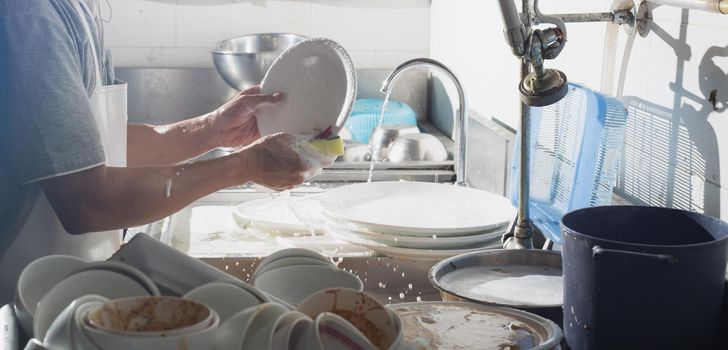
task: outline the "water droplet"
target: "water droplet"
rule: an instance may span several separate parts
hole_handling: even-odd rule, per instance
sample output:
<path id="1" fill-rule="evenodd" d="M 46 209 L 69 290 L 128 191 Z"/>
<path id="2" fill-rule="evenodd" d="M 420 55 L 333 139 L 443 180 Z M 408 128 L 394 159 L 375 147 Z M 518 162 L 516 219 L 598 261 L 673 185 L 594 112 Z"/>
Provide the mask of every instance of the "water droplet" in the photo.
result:
<path id="1" fill-rule="evenodd" d="M 404 299 L 405 298 L 405 294 L 403 293 L 399 293 L 399 297 L 400 299 Z"/>
<path id="2" fill-rule="evenodd" d="M 411 290 L 413 289 L 413 287 L 412 283 L 409 283 L 408 285 L 408 289 Z"/>
<path id="3" fill-rule="evenodd" d="M 228 270 L 229 268 L 229 266 L 227 265 L 225 265 L 225 270 Z"/>
<path id="4" fill-rule="evenodd" d="M 437 239 L 437 235 L 432 235 L 433 240 L 434 239 Z"/>
<path id="5" fill-rule="evenodd" d="M 391 301 L 392 299 L 391 295 L 390 297 L 389 295 L 388 300 Z"/>
<path id="6" fill-rule="evenodd" d="M 420 296 L 417 296 L 416 299 L 417 302 L 421 302 L 422 300 Z"/>

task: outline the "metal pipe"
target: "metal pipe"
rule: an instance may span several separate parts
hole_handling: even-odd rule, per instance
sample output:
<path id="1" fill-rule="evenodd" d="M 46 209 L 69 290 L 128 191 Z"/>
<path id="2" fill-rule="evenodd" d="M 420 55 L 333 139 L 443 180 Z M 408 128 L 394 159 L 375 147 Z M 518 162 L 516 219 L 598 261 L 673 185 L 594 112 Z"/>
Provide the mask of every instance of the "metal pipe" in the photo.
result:
<path id="1" fill-rule="evenodd" d="M 601 13 L 583 13 L 561 14 L 551 14 L 551 16 L 557 17 L 561 18 L 564 22 L 569 23 L 594 22 L 612 22 L 614 19 L 614 13 L 610 12 L 605 12 Z"/>
<path id="2" fill-rule="evenodd" d="M 467 105 L 466 97 L 461 82 L 456 76 L 448 67 L 436 60 L 427 58 L 416 58 L 407 61 L 398 66 L 385 80 L 381 89 L 382 93 L 389 94 L 398 78 L 404 73 L 410 70 L 420 67 L 426 67 L 442 73 L 449 77 L 455 85 L 459 96 L 459 112 L 456 117 L 454 128 L 454 139 L 457 145 L 454 157 L 455 157 L 456 185 L 463 186 L 467 185 L 466 169 L 467 141 L 467 128 L 468 124 Z"/>
<path id="3" fill-rule="evenodd" d="M 609 22 L 617 24 L 631 24 L 634 20 L 634 16 L 630 10 L 616 10 L 613 12 L 585 13 L 552 14 L 542 15 L 545 17 L 552 17 L 561 19 L 564 23 L 576 23 L 599 22 Z M 525 14 L 521 14 L 521 18 L 525 19 Z M 723 0 L 727 2 L 728 0 Z"/>
<path id="4" fill-rule="evenodd" d="M 504 242 L 504 249 L 529 249 L 533 248 L 532 229 L 529 210 L 530 196 L 530 188 L 529 184 L 530 174 L 530 155 L 529 151 L 530 129 L 530 107 L 521 101 L 520 108 L 520 149 L 521 149 L 519 161 L 520 170 L 519 175 L 519 193 L 517 214 L 517 218 L 512 232 L 508 233 L 503 237 L 507 237 L 512 233 L 512 236 Z M 523 81 L 528 75 L 530 71 L 530 65 L 527 59 L 522 59 L 520 67 L 520 80 Z M 526 15 L 532 13 L 532 0 L 522 0 L 523 11 Z M 530 32 L 532 23 L 530 14 L 525 19 L 526 30 Z"/>
<path id="5" fill-rule="evenodd" d="M 688 9 L 692 9 L 705 11 L 717 13 L 728 14 L 728 0 L 650 0 L 650 2 L 663 5 L 671 6 Z"/>
<path id="6" fill-rule="evenodd" d="M 522 57 L 525 53 L 525 49 L 526 35 L 525 28 L 520 18 L 514 2 L 513 0 L 499 0 L 504 26 L 504 34 L 507 42 L 512 49 L 512 53 L 518 57 Z"/>

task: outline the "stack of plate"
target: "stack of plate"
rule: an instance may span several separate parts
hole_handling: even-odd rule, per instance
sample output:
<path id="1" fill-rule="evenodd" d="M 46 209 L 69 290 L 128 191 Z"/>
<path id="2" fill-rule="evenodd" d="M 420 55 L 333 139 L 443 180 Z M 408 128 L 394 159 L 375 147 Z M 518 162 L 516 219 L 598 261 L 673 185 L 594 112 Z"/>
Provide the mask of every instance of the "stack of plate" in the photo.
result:
<path id="1" fill-rule="evenodd" d="M 330 233 L 343 240 L 366 247 L 385 255 L 410 258 L 440 259 L 471 251 L 500 247 L 500 239 L 515 216 L 515 211 L 507 198 L 486 191 L 443 184 L 411 182 L 376 182 L 346 186 L 331 190 L 318 197 Z"/>

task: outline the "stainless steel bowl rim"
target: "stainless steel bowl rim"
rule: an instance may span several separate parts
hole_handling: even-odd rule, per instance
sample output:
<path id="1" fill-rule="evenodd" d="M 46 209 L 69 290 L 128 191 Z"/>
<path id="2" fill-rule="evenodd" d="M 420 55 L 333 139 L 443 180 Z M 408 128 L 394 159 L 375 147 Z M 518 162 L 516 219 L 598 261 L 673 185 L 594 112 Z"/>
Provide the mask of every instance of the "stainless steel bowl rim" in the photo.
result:
<path id="1" fill-rule="evenodd" d="M 400 307 L 415 307 L 419 305 L 448 305 L 468 307 L 479 311 L 492 312 L 518 319 L 521 321 L 531 321 L 526 323 L 532 327 L 539 327 L 542 329 L 535 329 L 539 335 L 545 338 L 542 343 L 530 349 L 541 350 L 558 349 L 561 343 L 563 337 L 563 333 L 561 329 L 557 324 L 550 320 L 526 311 L 503 306 L 499 306 L 485 305 L 480 303 L 453 301 L 425 301 L 421 302 L 412 302 L 386 305 L 390 309 L 396 309 Z"/>
<path id="2" fill-rule="evenodd" d="M 246 38 L 251 38 L 265 36 L 288 36 L 295 37 L 302 40 L 308 39 L 308 37 L 300 34 L 292 33 L 287 33 L 283 32 L 279 33 L 274 32 L 270 33 L 262 33 L 250 34 L 234 37 L 228 38 L 220 41 L 216 43 L 214 48 L 210 51 L 214 54 L 239 55 L 261 54 L 266 53 L 280 53 L 286 50 L 272 50 L 266 51 L 248 52 L 244 52 L 234 51 L 229 49 L 225 49 L 220 46 L 222 46 L 229 42 Z"/>
<path id="3" fill-rule="evenodd" d="M 523 309 L 524 310 L 531 310 L 551 308 L 561 308 L 563 303 L 558 304 L 528 305 L 520 305 L 504 304 L 474 299 L 454 292 L 449 290 L 439 282 L 438 275 L 441 271 L 453 270 L 457 262 L 466 261 L 485 255 L 531 255 L 538 254 L 548 256 L 548 258 L 553 258 L 558 257 L 558 261 L 561 262 L 561 255 L 559 252 L 536 249 L 512 250 L 497 249 L 493 250 L 488 250 L 465 253 L 442 260 L 434 265 L 430 270 L 428 274 L 428 278 L 431 284 L 439 291 L 473 303 L 492 306 Z"/>

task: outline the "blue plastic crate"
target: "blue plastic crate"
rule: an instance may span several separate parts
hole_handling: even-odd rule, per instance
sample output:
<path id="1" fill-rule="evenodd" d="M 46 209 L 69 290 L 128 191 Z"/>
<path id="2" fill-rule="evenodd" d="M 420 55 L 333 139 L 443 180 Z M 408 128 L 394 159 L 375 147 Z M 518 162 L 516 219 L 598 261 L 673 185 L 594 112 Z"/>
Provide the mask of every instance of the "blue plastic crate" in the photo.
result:
<path id="1" fill-rule="evenodd" d="M 561 217 L 568 212 L 585 207 L 611 204 L 612 192 L 616 179 L 623 146 L 627 112 L 623 104 L 615 98 L 603 95 L 578 84 L 569 84 L 569 94 L 556 104 L 540 108 L 532 107 L 530 116 L 531 138 L 529 142 L 531 174 L 530 181 L 530 215 L 533 222 L 548 239 L 560 244 L 562 239 L 560 228 Z M 515 206 L 518 202 L 520 143 L 516 142 L 511 174 L 510 197 Z"/>

